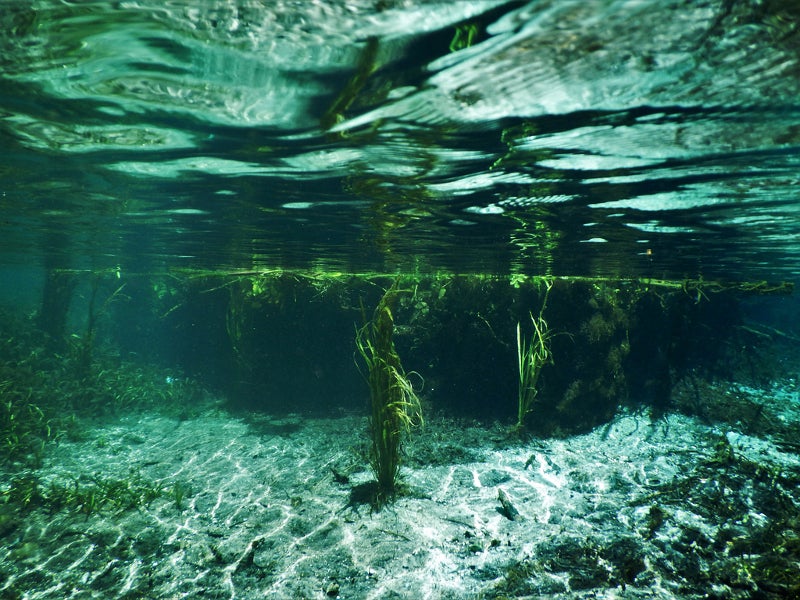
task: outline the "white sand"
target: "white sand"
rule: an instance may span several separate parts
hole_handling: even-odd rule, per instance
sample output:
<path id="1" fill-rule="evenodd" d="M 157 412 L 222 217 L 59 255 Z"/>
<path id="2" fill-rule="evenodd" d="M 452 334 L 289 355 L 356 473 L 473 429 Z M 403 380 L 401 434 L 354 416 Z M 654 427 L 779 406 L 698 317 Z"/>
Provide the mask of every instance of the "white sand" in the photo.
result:
<path id="1" fill-rule="evenodd" d="M 68 481 L 81 474 L 124 479 L 134 471 L 148 480 L 192 490 L 179 506 L 165 496 L 140 509 L 120 511 L 102 508 L 88 516 L 67 511 L 34 510 L 6 538 L 0 553 L 0 598 L 163 598 L 286 599 L 338 597 L 343 599 L 548 597 L 561 598 L 698 598 L 709 590 L 692 590 L 691 578 L 683 573 L 686 547 L 677 545 L 689 530 L 713 540 L 721 526 L 690 498 L 678 505 L 659 485 L 691 477 L 697 466 L 712 457 L 721 438 L 729 440 L 737 456 L 798 471 L 798 455 L 780 452 L 771 442 L 709 427 L 677 414 L 654 423 L 645 416 L 621 415 L 610 426 L 566 440 L 513 441 L 502 428 L 460 424 L 442 418 L 429 423 L 412 437 L 402 474 L 411 491 L 377 512 L 351 495 L 354 488 L 373 479 L 364 461 L 367 425 L 365 418 L 354 416 L 324 419 L 254 417 L 246 422 L 213 407 L 186 422 L 146 413 L 94 428 L 88 439 L 54 445 L 39 473 L 44 481 Z M 754 501 L 751 509 L 735 517 L 739 527 L 756 527 L 766 519 Z M 497 497 L 501 489 L 521 516 L 509 521 Z M 653 526 L 655 504 L 666 513 L 662 525 Z M 332 469 L 350 478 L 348 483 L 336 483 Z"/>

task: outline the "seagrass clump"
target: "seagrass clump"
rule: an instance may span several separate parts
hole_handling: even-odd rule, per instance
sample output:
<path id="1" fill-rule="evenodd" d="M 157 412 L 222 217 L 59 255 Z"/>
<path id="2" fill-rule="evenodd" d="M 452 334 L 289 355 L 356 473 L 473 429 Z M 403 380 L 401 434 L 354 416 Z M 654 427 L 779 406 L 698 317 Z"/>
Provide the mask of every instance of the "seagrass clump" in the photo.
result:
<path id="1" fill-rule="evenodd" d="M 420 401 L 403 368 L 393 342 L 394 321 L 391 308 L 398 292 L 393 286 L 382 297 L 373 314 L 372 319 L 356 332 L 356 345 L 366 370 L 365 375 L 370 391 L 370 432 L 371 444 L 370 463 L 376 478 L 379 494 L 384 498 L 392 496 L 397 488 L 402 439 L 411 427 L 422 422 Z"/>
<path id="2" fill-rule="evenodd" d="M 550 349 L 550 340 L 551 334 L 546 321 L 543 316 L 552 282 L 545 282 L 545 291 L 544 300 L 538 316 L 530 315 L 532 326 L 532 333 L 530 337 L 524 336 L 519 322 L 516 329 L 517 347 L 518 379 L 518 400 L 517 421 L 513 429 L 520 434 L 526 427 L 526 420 L 533 411 L 538 392 L 538 379 L 545 364 L 552 363 L 552 355 Z"/>

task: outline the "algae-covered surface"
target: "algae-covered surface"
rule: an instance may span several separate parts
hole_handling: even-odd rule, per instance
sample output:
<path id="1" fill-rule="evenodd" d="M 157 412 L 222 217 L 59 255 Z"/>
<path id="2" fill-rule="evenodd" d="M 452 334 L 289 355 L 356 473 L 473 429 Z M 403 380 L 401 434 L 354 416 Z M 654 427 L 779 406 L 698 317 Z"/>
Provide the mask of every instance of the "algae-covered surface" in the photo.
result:
<path id="1" fill-rule="evenodd" d="M 521 439 L 509 435 L 509 427 L 433 417 L 407 441 L 398 496 L 385 506 L 373 506 L 365 492 L 373 478 L 364 460 L 367 417 L 345 413 L 332 419 L 231 413 L 209 398 L 187 418 L 142 411 L 95 423 L 84 435 L 49 446 L 37 471 L 4 472 L 0 495 L 0 592 L 3 598 L 533 598 L 783 598 L 798 593 L 797 567 L 800 556 L 800 457 L 790 439 L 800 426 L 800 392 L 795 381 L 787 380 L 764 389 L 736 386 L 714 388 L 716 396 L 762 405 L 764 418 L 777 418 L 788 427 L 784 436 L 750 436 L 745 425 L 709 426 L 696 417 L 677 413 L 658 418 L 622 411 L 606 426 L 568 439 Z M 26 505 L 18 497 L 26 476 L 38 479 L 38 491 Z M 65 488 L 80 491 L 80 501 L 56 492 Z M 88 490 L 95 490 L 96 505 L 88 506 Z"/>

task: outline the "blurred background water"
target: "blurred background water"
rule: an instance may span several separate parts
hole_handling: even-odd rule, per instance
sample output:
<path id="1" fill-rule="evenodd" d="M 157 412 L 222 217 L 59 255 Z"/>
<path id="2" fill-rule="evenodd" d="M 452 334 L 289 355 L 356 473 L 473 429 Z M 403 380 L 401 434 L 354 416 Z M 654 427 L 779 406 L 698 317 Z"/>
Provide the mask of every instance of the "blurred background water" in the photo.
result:
<path id="1" fill-rule="evenodd" d="M 353 271 L 437 270 L 566 275 L 792 280 L 797 279 L 800 136 L 800 2 L 756 0 L 435 1 L 425 0 L 229 1 L 225 2 L 36 0 L 4 2 L 0 17 L 0 259 L 7 275 L 20 266 L 149 272 L 175 268 L 226 270 L 282 267 Z"/>

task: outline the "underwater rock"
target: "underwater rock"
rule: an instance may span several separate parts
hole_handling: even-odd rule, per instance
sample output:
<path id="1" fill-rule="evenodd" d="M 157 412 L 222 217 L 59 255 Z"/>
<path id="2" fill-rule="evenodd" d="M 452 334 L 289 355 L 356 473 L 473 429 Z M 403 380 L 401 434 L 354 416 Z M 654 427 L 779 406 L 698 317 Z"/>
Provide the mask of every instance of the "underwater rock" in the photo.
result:
<path id="1" fill-rule="evenodd" d="M 503 488 L 498 488 L 498 499 L 500 503 L 500 507 L 496 510 L 511 521 L 517 520 L 521 520 L 522 518 L 509 496 Z"/>

